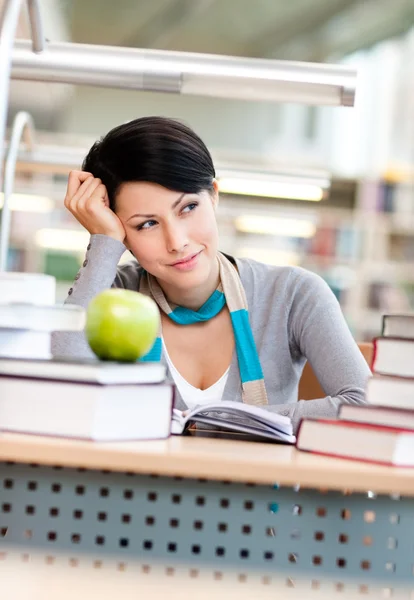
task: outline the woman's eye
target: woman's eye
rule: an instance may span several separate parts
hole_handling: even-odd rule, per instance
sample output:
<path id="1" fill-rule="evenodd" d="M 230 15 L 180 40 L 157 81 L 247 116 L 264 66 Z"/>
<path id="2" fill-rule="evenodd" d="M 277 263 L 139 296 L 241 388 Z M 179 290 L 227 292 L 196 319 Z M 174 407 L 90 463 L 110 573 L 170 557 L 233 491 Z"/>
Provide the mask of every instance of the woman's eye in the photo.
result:
<path id="1" fill-rule="evenodd" d="M 140 230 L 152 228 L 156 223 L 155 221 L 149 220 L 151 221 L 147 221 L 137 226 L 137 230 L 140 231 Z"/>
<path id="2" fill-rule="evenodd" d="M 187 213 L 192 211 L 197 207 L 198 203 L 194 202 L 184 207 L 182 211 L 183 213 Z"/>

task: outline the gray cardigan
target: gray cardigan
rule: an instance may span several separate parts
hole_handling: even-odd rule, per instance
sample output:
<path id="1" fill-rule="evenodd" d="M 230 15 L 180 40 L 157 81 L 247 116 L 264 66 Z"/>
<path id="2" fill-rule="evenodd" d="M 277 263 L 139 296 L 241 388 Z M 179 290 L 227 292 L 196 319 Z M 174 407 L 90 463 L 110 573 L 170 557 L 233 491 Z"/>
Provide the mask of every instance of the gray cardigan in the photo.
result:
<path id="1" fill-rule="evenodd" d="M 302 268 L 286 266 L 277 267 L 264 264 L 248 259 L 237 259 L 236 263 L 246 293 L 252 330 L 264 375 L 269 402 L 267 410 L 290 416 L 295 430 L 303 417 L 335 417 L 340 403 L 360 404 L 364 402 L 364 388 L 370 371 L 349 330 L 335 296 L 321 277 Z M 85 259 L 65 302 L 86 307 L 91 299 L 99 292 L 110 287 L 138 290 L 142 269 L 135 260 L 117 267 L 119 260 L 126 249 L 122 243 L 103 235 L 92 235 Z M 83 333 L 54 332 L 52 339 L 52 352 L 54 356 L 73 357 L 91 357 L 92 353 Z M 308 401 L 298 400 L 298 384 L 306 359 L 310 362 L 314 371 L 326 394 L 324 398 Z M 241 386 L 236 352 L 234 352 L 223 396 L 225 400 L 242 401 Z M 178 393 L 176 407 L 183 409 L 187 407 Z"/>

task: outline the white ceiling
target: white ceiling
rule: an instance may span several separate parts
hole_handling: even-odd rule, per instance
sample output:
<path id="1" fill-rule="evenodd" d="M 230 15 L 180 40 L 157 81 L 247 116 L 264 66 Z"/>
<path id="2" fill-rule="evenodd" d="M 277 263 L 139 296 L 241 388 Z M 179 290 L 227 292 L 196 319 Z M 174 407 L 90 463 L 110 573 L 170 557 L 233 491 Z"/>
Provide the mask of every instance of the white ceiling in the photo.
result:
<path id="1" fill-rule="evenodd" d="M 414 0 L 117 0 L 74 0 L 70 2 L 55 0 L 65 11 L 73 41 L 89 43 L 165 49 L 310 61 L 324 61 L 337 58 L 387 38 L 407 31 L 414 23 Z"/>

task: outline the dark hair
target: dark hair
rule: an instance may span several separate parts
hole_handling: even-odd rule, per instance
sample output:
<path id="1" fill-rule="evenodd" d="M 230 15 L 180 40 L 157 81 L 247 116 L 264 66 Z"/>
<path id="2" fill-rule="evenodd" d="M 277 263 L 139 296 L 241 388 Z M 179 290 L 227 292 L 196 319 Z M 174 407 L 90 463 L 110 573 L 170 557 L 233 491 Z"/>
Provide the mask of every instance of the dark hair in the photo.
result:
<path id="1" fill-rule="evenodd" d="M 122 183 L 142 181 L 155 183 L 174 191 L 186 193 L 198 193 L 204 189 L 212 191 L 215 172 L 211 155 L 204 143 L 195 132 L 179 121 L 164 117 L 155 116 L 139 118 L 114 128 L 92 146 L 83 162 L 82 169 L 101 179 L 107 190 L 111 207 L 114 211 L 116 194 Z"/>

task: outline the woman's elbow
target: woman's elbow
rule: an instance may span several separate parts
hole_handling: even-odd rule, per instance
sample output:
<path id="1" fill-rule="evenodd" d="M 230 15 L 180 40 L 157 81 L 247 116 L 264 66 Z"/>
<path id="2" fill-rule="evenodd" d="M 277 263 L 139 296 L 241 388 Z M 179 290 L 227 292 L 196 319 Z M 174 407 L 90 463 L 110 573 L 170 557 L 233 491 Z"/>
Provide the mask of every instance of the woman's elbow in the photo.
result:
<path id="1" fill-rule="evenodd" d="M 361 405 L 366 404 L 365 388 L 361 387 L 352 387 L 345 390 L 341 390 L 336 396 L 342 403 L 346 404 Z"/>

